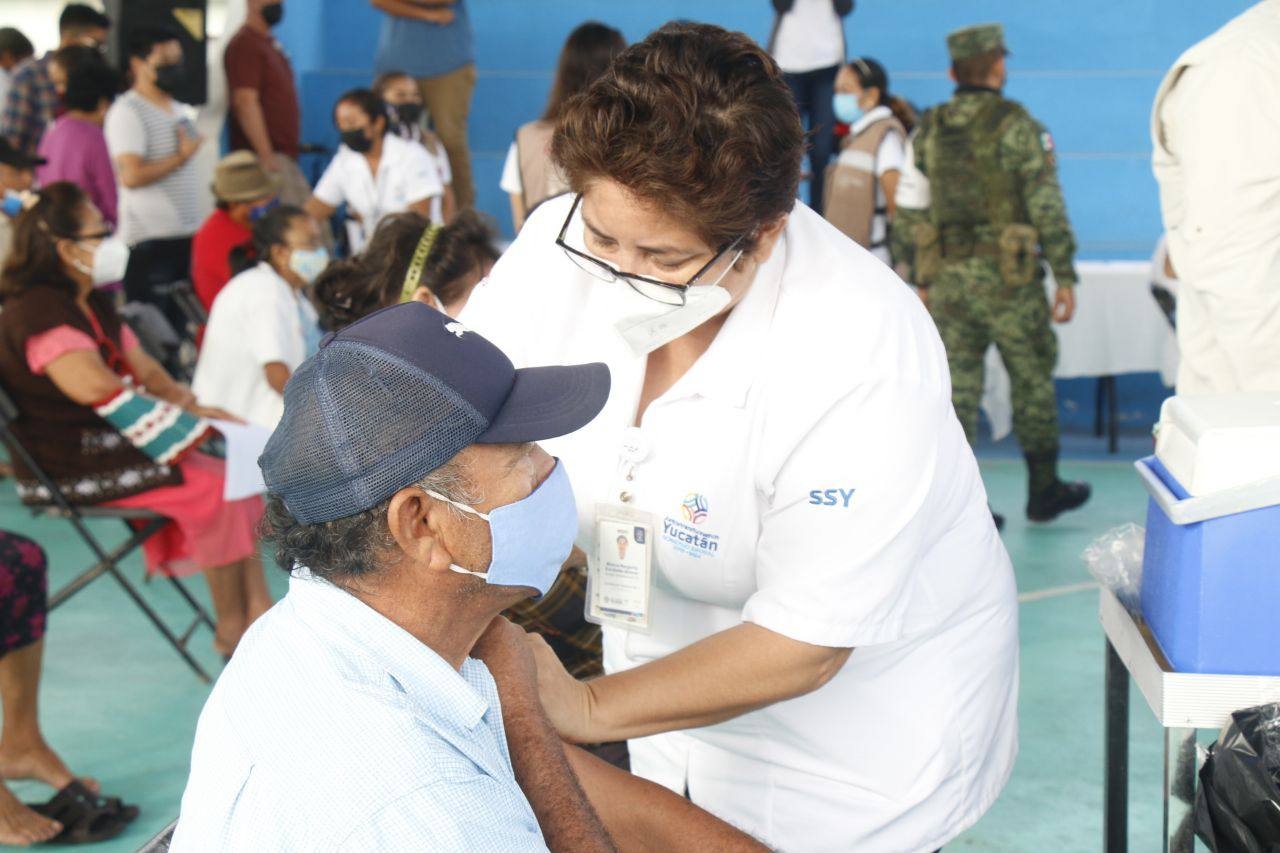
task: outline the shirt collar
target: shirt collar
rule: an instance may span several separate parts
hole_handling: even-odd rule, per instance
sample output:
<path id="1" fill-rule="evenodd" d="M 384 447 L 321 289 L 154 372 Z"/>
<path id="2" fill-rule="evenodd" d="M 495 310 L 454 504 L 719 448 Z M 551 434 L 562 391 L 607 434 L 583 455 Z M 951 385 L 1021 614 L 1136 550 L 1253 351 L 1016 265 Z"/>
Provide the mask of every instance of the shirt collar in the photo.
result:
<path id="1" fill-rule="evenodd" d="M 990 94 L 1001 95 L 1002 91 L 996 88 L 984 86 L 965 84 L 960 84 L 955 90 L 955 94 L 959 95 L 964 94 Z"/>
<path id="2" fill-rule="evenodd" d="M 358 655 L 375 668 L 383 670 L 421 715 L 450 722 L 466 729 L 473 729 L 489 710 L 491 701 L 497 696 L 488 686 L 490 679 L 482 662 L 468 659 L 459 673 L 433 650 L 399 626 L 352 595 L 328 582 L 312 576 L 302 568 L 291 575 L 287 597 L 301 620 L 340 650 Z M 353 667 L 349 677 L 357 681 L 367 681 Z M 481 694 L 492 694 L 490 700 Z"/>
<path id="3" fill-rule="evenodd" d="M 745 405 L 747 394 L 757 373 L 756 367 L 762 355 L 762 344 L 772 323 L 782 278 L 786 268 L 788 251 L 788 229 L 785 225 L 769 259 L 758 270 L 755 279 L 742 299 L 733 309 L 708 349 L 663 399 L 671 400 L 695 395 L 719 400 L 729 405 L 740 407 Z"/>
<path id="4" fill-rule="evenodd" d="M 887 105 L 877 105 L 858 119 L 850 128 L 850 135 L 856 135 L 877 122 L 892 115 L 892 111 Z"/>

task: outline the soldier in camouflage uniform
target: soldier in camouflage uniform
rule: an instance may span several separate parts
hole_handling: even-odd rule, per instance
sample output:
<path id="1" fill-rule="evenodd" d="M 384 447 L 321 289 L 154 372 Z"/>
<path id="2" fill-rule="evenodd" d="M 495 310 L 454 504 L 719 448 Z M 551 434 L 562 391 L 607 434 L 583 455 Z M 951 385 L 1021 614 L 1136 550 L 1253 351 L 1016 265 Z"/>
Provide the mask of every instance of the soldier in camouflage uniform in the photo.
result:
<path id="1" fill-rule="evenodd" d="M 976 437 L 979 403 L 983 388 L 983 355 L 994 341 L 1011 376 L 1014 431 L 1025 454 L 1029 472 L 1028 519 L 1045 522 L 1084 503 L 1091 493 L 1088 484 L 1061 482 L 1057 472 L 1059 441 L 1057 405 L 1052 373 L 1057 357 L 1057 340 L 1050 326 L 1050 309 L 1044 294 L 1042 259 L 1052 268 L 1058 286 L 1052 314 L 1061 323 L 1069 320 L 1074 310 L 1074 240 L 1057 177 L 1051 136 L 1023 107 L 1003 97 L 1006 52 L 1001 25 L 989 24 L 953 31 L 947 38 L 957 90 L 951 100 L 926 112 L 912 142 L 914 164 L 927 188 L 913 200 L 899 194 L 893 248 L 904 277 L 920 286 L 947 350 L 951 368 L 954 406 L 972 444 Z"/>

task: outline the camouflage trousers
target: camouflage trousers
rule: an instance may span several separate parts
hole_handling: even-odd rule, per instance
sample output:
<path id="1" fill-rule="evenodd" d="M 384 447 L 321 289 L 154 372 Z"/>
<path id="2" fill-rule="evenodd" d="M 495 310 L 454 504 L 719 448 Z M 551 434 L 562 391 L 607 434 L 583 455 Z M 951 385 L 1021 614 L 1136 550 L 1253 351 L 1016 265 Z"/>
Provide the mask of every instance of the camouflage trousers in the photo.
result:
<path id="1" fill-rule="evenodd" d="M 984 386 L 983 366 L 985 351 L 994 342 L 1010 375 L 1014 432 L 1025 454 L 1057 450 L 1059 441 L 1058 409 L 1052 375 L 1057 359 L 1057 339 L 1050 325 L 1051 316 L 1042 281 L 1012 288 L 1001 281 L 994 262 L 979 257 L 947 264 L 929 289 L 929 308 L 945 345 L 950 365 L 954 408 L 971 444 L 976 442 L 979 406 Z"/>

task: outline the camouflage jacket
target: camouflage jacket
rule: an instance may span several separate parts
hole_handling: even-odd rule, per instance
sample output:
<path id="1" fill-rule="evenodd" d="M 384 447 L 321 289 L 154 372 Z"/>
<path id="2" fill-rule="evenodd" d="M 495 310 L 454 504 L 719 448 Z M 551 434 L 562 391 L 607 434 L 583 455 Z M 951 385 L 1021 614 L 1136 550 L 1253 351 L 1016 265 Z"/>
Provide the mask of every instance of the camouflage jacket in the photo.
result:
<path id="1" fill-rule="evenodd" d="M 1070 286 L 1076 282 L 1073 260 L 1076 247 L 1058 178 L 1052 138 L 1044 127 L 1019 104 L 1006 100 L 1007 109 L 1000 111 L 1001 119 L 994 156 L 980 158 L 1002 172 L 1000 182 L 1009 177 L 1029 224 L 1036 228 L 1042 255 L 1050 266 L 1059 285 Z M 942 115 L 953 126 L 983 114 L 990 114 L 991 99 L 1003 97 L 995 90 L 961 87 L 951 100 L 926 112 L 917 131 L 913 147 L 914 166 L 930 181 L 930 193 L 936 201 L 945 190 L 936 185 L 930 174 L 927 140 Z M 907 214 L 907 220 L 928 218 L 927 210 Z M 980 173 L 973 176 L 973 180 L 980 182 L 984 179 Z"/>

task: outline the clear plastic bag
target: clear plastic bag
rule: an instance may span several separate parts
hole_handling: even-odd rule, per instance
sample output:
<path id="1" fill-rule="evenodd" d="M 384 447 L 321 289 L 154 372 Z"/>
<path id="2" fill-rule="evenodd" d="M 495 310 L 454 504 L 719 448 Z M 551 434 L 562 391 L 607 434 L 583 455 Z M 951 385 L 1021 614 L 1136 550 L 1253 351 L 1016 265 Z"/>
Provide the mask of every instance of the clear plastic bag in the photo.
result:
<path id="1" fill-rule="evenodd" d="M 1145 528 L 1132 522 L 1112 529 L 1098 538 L 1085 549 L 1082 555 L 1092 576 L 1105 587 L 1113 591 L 1129 611 L 1139 611 L 1145 536 Z"/>

